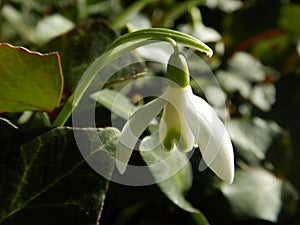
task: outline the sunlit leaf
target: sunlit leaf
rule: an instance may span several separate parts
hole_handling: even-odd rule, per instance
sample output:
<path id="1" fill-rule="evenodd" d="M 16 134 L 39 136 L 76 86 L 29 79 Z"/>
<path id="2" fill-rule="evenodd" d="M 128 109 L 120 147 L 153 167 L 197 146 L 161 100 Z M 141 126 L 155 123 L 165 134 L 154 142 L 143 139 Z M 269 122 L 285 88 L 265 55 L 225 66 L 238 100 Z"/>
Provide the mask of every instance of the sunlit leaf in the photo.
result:
<path id="1" fill-rule="evenodd" d="M 24 144 L 19 148 L 6 155 L 4 164 L 2 164 L 1 174 L 0 196 L 1 200 L 0 205 L 0 221 L 2 222 L 8 219 L 17 219 L 20 212 L 30 212 L 29 208 L 36 211 L 36 207 L 46 210 L 60 210 L 60 206 L 70 207 L 74 207 L 84 212 L 88 212 L 93 214 L 95 223 L 98 211 L 106 193 L 108 181 L 97 174 L 86 164 L 77 147 L 72 128 L 56 128 L 46 132 L 39 136 Z M 93 157 L 104 152 L 107 154 L 113 154 L 117 138 L 118 131 L 114 128 L 96 129 L 77 129 L 76 132 L 79 132 L 87 138 L 87 144 Z M 103 143 L 99 146 L 94 146 L 94 138 L 100 138 Z M 99 132 L 97 136 L 91 134 L 95 132 Z M 114 169 L 112 164 L 110 170 Z M 34 217 L 30 219 L 34 222 Z"/>
<path id="2" fill-rule="evenodd" d="M 41 20 L 39 21 L 34 30 L 35 31 L 31 33 L 28 38 L 34 43 L 40 45 L 42 45 L 46 43 L 50 40 L 62 34 L 71 30 L 74 26 L 74 24 L 69 20 L 68 20 L 59 14 L 53 14 L 55 15 L 50 15 L 45 17 Z"/>
<path id="3" fill-rule="evenodd" d="M 185 25 L 179 27 L 179 31 L 180 29 L 181 31 L 192 35 L 196 37 L 200 40 L 206 43 L 209 42 L 216 42 L 221 40 L 221 35 L 214 29 L 210 27 L 205 26 L 202 24 L 196 25 L 198 26 L 193 26 L 189 24 L 185 24 Z"/>
<path id="4" fill-rule="evenodd" d="M 236 147 L 239 154 L 251 164 L 251 163 L 255 165 L 259 161 L 264 159 L 267 151 L 269 148 L 273 140 L 276 136 L 282 132 L 281 128 L 274 122 L 270 122 L 263 120 L 259 118 L 255 118 L 251 120 L 245 119 L 233 119 L 229 120 L 226 124 L 228 130 L 231 138 Z"/>
<path id="5" fill-rule="evenodd" d="M 242 218 L 256 218 L 276 222 L 282 205 L 281 197 L 282 181 L 268 172 L 264 170 L 253 170 L 245 172 L 238 170 L 236 173 L 234 183 L 231 185 L 224 184 L 220 189 L 229 201 L 233 211 L 237 217 Z"/>
<path id="6" fill-rule="evenodd" d="M 275 88 L 273 84 L 259 84 L 254 87 L 253 90 L 251 97 L 251 99 L 252 103 L 262 110 L 265 111 L 269 111 L 276 100 L 276 92 Z"/>
<path id="7" fill-rule="evenodd" d="M 275 87 L 273 83 L 264 83 L 264 80 L 268 78 L 276 80 L 278 76 L 278 72 L 273 69 L 269 67 L 264 66 L 260 61 L 248 53 L 244 52 L 236 52 L 233 57 L 228 63 L 228 67 L 226 71 L 221 70 L 217 71 L 217 77 L 220 84 L 227 92 L 232 93 L 238 92 L 242 97 L 249 100 L 254 105 L 260 109 L 264 111 L 269 111 L 276 100 L 275 96 L 276 92 Z"/>
<path id="8" fill-rule="evenodd" d="M 211 8 L 215 8 L 217 7 L 224 11 L 228 13 L 230 13 L 239 9 L 243 6 L 243 5 L 242 1 L 238 0 L 209 0 L 205 1 L 207 6 Z"/>
<path id="9" fill-rule="evenodd" d="M 159 43 L 155 43 L 143 46 L 137 49 L 137 51 L 144 59 L 149 60 L 155 62 L 160 62 L 166 64 L 167 64 L 168 61 L 170 56 L 172 53 L 172 48 L 168 43 L 162 42 L 157 42 Z"/>
<path id="10" fill-rule="evenodd" d="M 32 52 L 24 48 L 12 46 L 8 44 L 0 44 L 0 81 L 1 85 L 0 92 L 0 112 L 22 112 L 28 110 L 37 110 L 49 112 L 53 111 L 58 106 L 60 102 L 63 85 L 63 80 L 59 56 L 57 53 L 43 54 L 36 52 Z"/>
<path id="11" fill-rule="evenodd" d="M 232 74 L 231 72 L 219 70 L 218 72 L 217 70 L 217 77 L 220 84 L 226 91 L 230 93 L 239 92 L 241 96 L 245 98 L 246 99 L 250 97 L 251 91 L 251 86 L 249 82 L 244 79 L 240 77 L 235 74 Z"/>
<path id="12" fill-rule="evenodd" d="M 138 14 L 134 16 L 133 17 L 128 23 L 127 26 L 131 28 L 129 29 L 135 30 L 147 28 L 150 28 L 151 26 L 151 22 L 148 17 L 145 16 L 141 14 Z"/>
<path id="13" fill-rule="evenodd" d="M 229 71 L 246 80 L 251 81 L 260 81 L 264 79 L 265 77 L 265 73 L 263 69 L 264 67 L 260 62 L 260 61 L 248 53 L 244 52 L 238 52 L 234 54 L 233 58 L 229 61 L 228 65 L 229 67 Z"/>

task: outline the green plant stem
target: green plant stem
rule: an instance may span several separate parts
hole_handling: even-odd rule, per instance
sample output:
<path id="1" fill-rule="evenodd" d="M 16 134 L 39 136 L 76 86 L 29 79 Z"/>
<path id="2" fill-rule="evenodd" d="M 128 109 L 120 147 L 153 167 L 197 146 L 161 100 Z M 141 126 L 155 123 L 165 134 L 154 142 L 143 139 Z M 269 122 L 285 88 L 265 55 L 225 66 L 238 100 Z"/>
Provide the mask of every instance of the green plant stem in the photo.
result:
<path id="1" fill-rule="evenodd" d="M 108 64 L 125 53 L 133 50 L 139 47 L 153 43 L 159 41 L 165 41 L 170 43 L 173 47 L 175 42 L 181 44 L 184 46 L 192 48 L 205 53 L 209 56 L 213 55 L 212 54 L 212 50 L 201 41 L 191 36 L 181 32 L 163 28 L 150 28 L 136 31 L 126 34 L 118 38 L 108 47 L 106 51 L 93 62 L 88 68 L 83 75 L 75 91 L 66 102 L 61 111 L 58 115 L 52 126 L 56 127 L 59 126 L 63 126 L 70 116 L 74 108 L 78 106 L 79 102 L 90 85 L 99 72 Z"/>

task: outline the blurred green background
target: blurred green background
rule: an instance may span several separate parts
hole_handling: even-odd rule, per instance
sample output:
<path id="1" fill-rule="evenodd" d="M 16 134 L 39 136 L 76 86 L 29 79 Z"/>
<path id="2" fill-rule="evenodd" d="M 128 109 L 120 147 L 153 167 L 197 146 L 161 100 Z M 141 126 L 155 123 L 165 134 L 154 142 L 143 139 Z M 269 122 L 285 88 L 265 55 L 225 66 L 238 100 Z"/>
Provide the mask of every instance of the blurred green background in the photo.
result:
<path id="1" fill-rule="evenodd" d="M 104 180 L 87 165 L 80 163 L 80 155 L 71 131 L 65 128 L 51 130 L 49 127 L 61 106 L 51 112 L 39 110 L 10 111 L 0 106 L 0 224 L 112 224 L 116 225 L 135 224 L 203 224 L 220 225 L 237 224 L 241 225 L 268 224 L 300 225 L 300 210 L 298 202 L 300 186 L 300 106 L 300 5 L 298 0 L 193 0 L 189 1 L 161 0 L 124 1 L 118 0 L 0 0 L 0 42 L 22 47 L 42 53 L 58 52 L 60 57 L 64 84 L 59 104 L 63 104 L 74 90 L 84 71 L 105 49 L 118 36 L 137 29 L 156 27 L 163 27 L 182 31 L 194 36 L 206 43 L 215 51 L 211 58 L 199 54 L 208 67 L 203 67 L 188 57 L 191 74 L 195 74 L 194 92 L 203 97 L 218 110 L 226 110 L 226 124 L 234 145 L 236 165 L 235 182 L 231 185 L 224 184 L 209 171 L 199 172 L 197 167 L 201 156 L 197 152 L 192 156 L 190 169 L 193 173 L 193 180 L 172 197 L 167 194 L 173 183 L 166 187 L 154 185 L 143 187 L 131 187 Z M 161 70 L 151 63 L 145 63 L 146 56 L 143 52 L 137 51 L 131 55 L 140 59 L 141 63 L 119 71 L 108 85 L 114 88 L 126 81 L 142 75 L 161 75 Z M 101 101 L 96 109 L 97 125 L 102 128 L 111 125 L 110 112 Z M 225 104 L 219 103 L 214 91 L 215 87 L 205 75 L 207 68 L 213 72 L 226 99 Z M 15 65 L 0 52 L 0 87 L 7 90 L 2 81 L 6 64 Z M 177 195 L 185 198 L 198 212 L 190 213 L 186 206 L 176 202 Z M 158 54 L 154 48 L 147 48 L 148 54 Z M 143 164 L 140 156 L 136 155 L 132 160 Z M 106 136 L 110 131 L 99 130 L 99 135 Z M 36 161 L 26 162 L 27 157 L 36 157 Z M 204 90 L 198 90 L 197 82 L 203 84 Z M 39 65 L 36 61 L 31 72 Z M 25 91 L 31 88 L 24 84 Z M 179 179 L 179 186 L 185 182 Z M 72 126 L 71 120 L 66 126 Z"/>

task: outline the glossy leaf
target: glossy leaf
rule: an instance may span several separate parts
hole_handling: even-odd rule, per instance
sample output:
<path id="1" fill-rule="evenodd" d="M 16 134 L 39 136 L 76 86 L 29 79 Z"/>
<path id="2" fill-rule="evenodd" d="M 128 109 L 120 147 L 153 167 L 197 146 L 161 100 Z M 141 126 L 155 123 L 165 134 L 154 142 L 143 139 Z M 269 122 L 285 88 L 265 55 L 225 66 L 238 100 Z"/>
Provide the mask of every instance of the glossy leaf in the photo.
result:
<path id="1" fill-rule="evenodd" d="M 41 208 L 55 210 L 60 210 L 59 206 L 74 207 L 85 212 L 91 212 L 95 223 L 96 216 L 106 194 L 108 181 L 97 174 L 86 164 L 77 147 L 74 137 L 73 129 L 63 127 L 50 130 L 22 145 L 5 156 L 5 163 L 2 167 L 1 175 L 0 196 L 1 200 L 0 207 L 0 223 L 9 219 L 18 219 L 18 213 L 30 213 L 30 209 Z M 86 144 L 90 147 L 91 155 L 94 157 L 103 151 L 107 154 L 113 154 L 117 137 L 117 130 L 113 128 L 106 128 L 96 130 L 90 129 L 77 129 L 76 132 L 79 132 L 88 139 Z M 94 146 L 94 138 L 99 138 L 103 141 L 101 146 Z M 98 131 L 98 136 L 91 135 Z M 35 217 L 30 219 L 35 222 Z M 114 165 L 111 165 L 111 171 Z"/>
<path id="2" fill-rule="evenodd" d="M 245 52 L 236 52 L 233 57 L 229 62 L 229 71 L 246 80 L 251 81 L 262 81 L 265 77 L 264 66 L 262 65 L 260 61 L 250 54 Z"/>
<path id="3" fill-rule="evenodd" d="M 251 100 L 253 104 L 259 108 L 264 111 L 269 111 L 276 100 L 276 90 L 274 85 L 272 84 L 259 84 L 254 87 L 253 90 L 251 97 Z"/>
<path id="4" fill-rule="evenodd" d="M 157 181 L 157 185 L 166 196 L 175 204 L 181 208 L 189 212 L 194 213 L 199 215 L 195 216 L 202 221 L 198 224 L 208 224 L 208 223 L 203 215 L 186 200 L 184 196 L 187 191 L 191 188 L 193 178 L 191 165 L 189 159 L 185 153 L 182 153 L 177 150 L 173 150 L 172 152 L 167 152 L 162 149 L 160 145 L 158 134 L 156 134 L 144 138 L 141 143 L 140 148 L 141 154 L 155 180 Z"/>
<path id="5" fill-rule="evenodd" d="M 259 118 L 254 118 L 253 120 L 241 119 L 232 119 L 227 122 L 226 125 L 232 140 L 236 147 L 239 154 L 251 164 L 257 164 L 261 160 L 265 159 L 265 156 L 274 138 L 282 132 L 282 129 L 274 122 L 268 122 Z"/>
<path id="6" fill-rule="evenodd" d="M 245 172 L 238 170 L 236 174 L 234 183 L 230 186 L 224 184 L 220 189 L 229 201 L 233 211 L 239 218 L 243 218 L 248 217 L 261 219 L 276 222 L 282 205 L 281 197 L 282 181 L 268 172 L 264 170 L 254 170 Z"/>
<path id="7" fill-rule="evenodd" d="M 61 97 L 63 85 L 63 79 L 60 62 L 60 58 L 57 53 L 43 54 L 30 51 L 22 47 L 17 47 L 6 44 L 0 44 L 0 81 L 1 85 L 0 92 L 0 112 L 22 112 L 28 110 L 36 110 L 50 112 L 54 110 L 59 105 Z"/>
<path id="8" fill-rule="evenodd" d="M 36 27 L 35 26 L 34 32 L 32 32 L 28 38 L 34 43 L 40 45 L 42 45 L 46 43 L 52 39 L 62 34 L 71 30 L 74 26 L 74 24 L 69 20 L 68 20 L 59 14 L 55 14 L 53 15 L 47 16 L 40 20 Z"/>

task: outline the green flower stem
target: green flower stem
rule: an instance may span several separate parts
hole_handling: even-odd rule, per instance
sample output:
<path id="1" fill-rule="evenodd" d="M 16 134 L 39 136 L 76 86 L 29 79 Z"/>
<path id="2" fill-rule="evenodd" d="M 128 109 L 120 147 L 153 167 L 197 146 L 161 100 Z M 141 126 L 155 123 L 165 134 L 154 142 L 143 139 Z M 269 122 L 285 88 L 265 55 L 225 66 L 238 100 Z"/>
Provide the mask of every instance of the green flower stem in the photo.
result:
<path id="1" fill-rule="evenodd" d="M 108 50 L 110 50 L 123 44 L 133 41 L 144 39 L 160 41 L 166 41 L 166 38 L 170 38 L 172 39 L 179 44 L 180 44 L 186 47 L 189 47 L 204 53 L 210 56 L 213 54 L 212 50 L 206 45 L 201 41 L 196 38 L 185 33 L 169 29 L 163 28 L 147 28 L 149 29 L 144 29 L 138 30 L 134 32 L 128 33 L 122 36 L 117 39 L 109 46 Z"/>
<path id="2" fill-rule="evenodd" d="M 93 62 L 88 68 L 83 75 L 74 93 L 70 97 L 67 101 L 58 115 L 52 126 L 63 126 L 70 116 L 74 108 L 77 107 L 82 97 L 96 76 L 103 67 L 111 62 L 125 53 L 133 50 L 139 47 L 153 43 L 159 41 L 165 41 L 171 43 L 174 47 L 174 43 L 181 44 L 184 46 L 192 48 L 201 52 L 203 52 L 210 56 L 212 55 L 212 50 L 201 41 L 191 36 L 181 32 L 168 29 L 160 28 L 150 28 L 136 31 L 124 35 L 118 38 L 108 47 L 106 51 Z"/>

